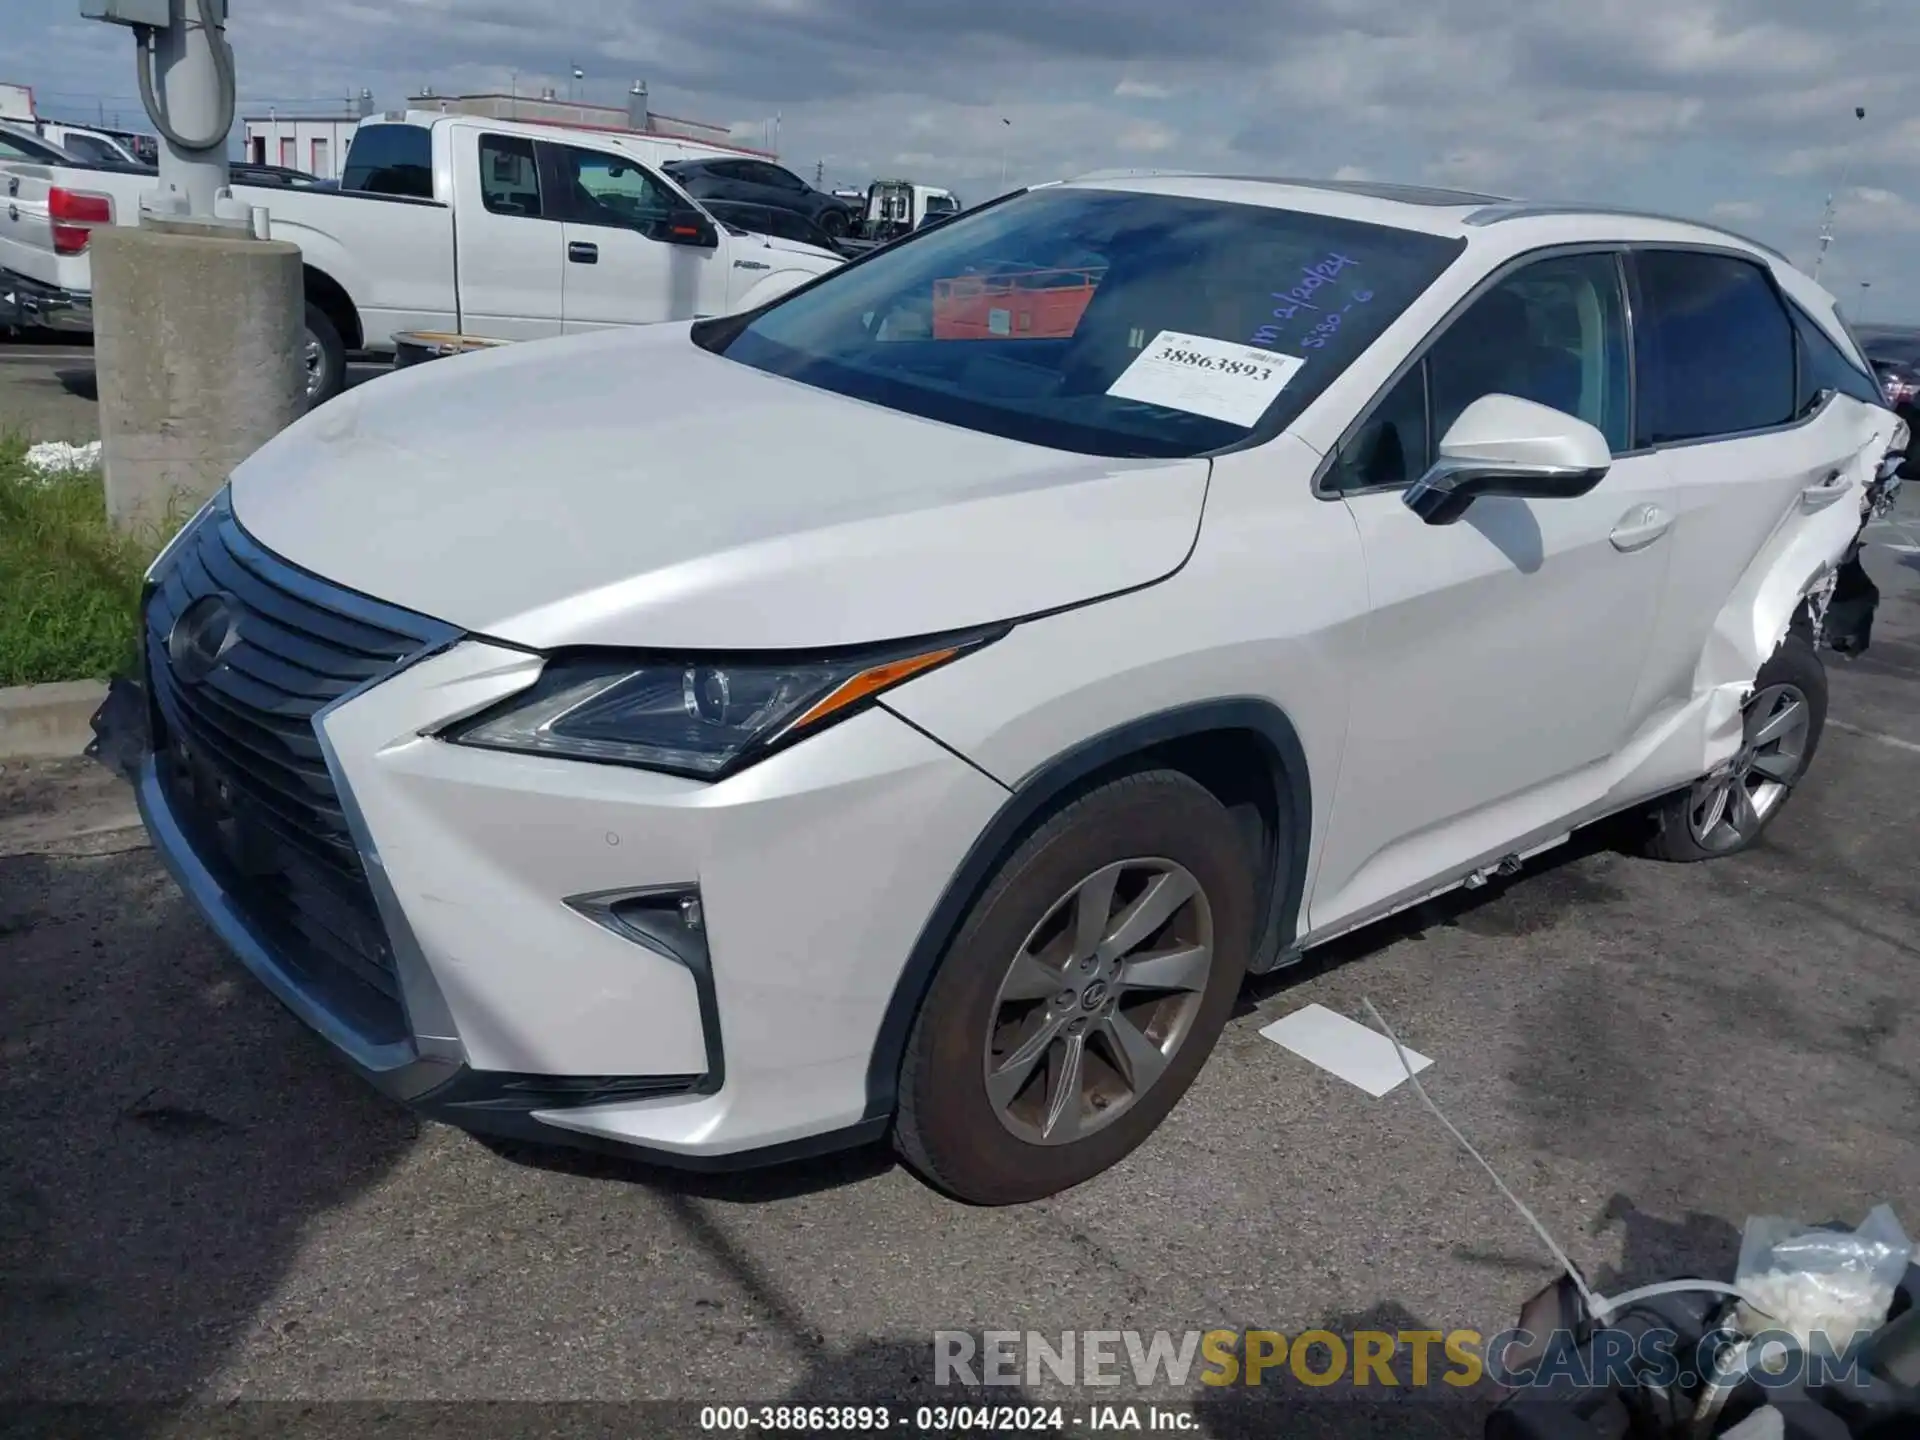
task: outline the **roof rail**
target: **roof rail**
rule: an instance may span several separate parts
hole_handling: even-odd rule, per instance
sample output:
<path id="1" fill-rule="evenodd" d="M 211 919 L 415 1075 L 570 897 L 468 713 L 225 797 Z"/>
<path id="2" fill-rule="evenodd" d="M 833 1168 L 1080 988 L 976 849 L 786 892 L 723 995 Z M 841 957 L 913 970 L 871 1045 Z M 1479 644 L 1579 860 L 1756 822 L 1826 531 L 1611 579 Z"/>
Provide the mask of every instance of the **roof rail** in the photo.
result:
<path id="1" fill-rule="evenodd" d="M 1394 182 L 1278 176 L 1184 169 L 1114 168 L 1074 176 L 1070 183 L 1135 178 L 1190 178 L 1276 185 L 1302 189 L 1349 194 L 1402 203 L 1445 208 L 1474 205 L 1487 206 L 1509 203 L 1498 197 L 1476 192 Z"/>
<path id="2" fill-rule="evenodd" d="M 1692 217 L 1665 212 L 1612 205 L 1565 202 L 1505 202 L 1486 206 L 1464 217 L 1464 223 L 1474 226 L 1486 226 L 1510 220 L 1565 215 L 1596 215 L 1650 220 L 1691 226 L 1731 238 L 1790 265 L 1792 260 L 1777 249 L 1731 229 Z"/>

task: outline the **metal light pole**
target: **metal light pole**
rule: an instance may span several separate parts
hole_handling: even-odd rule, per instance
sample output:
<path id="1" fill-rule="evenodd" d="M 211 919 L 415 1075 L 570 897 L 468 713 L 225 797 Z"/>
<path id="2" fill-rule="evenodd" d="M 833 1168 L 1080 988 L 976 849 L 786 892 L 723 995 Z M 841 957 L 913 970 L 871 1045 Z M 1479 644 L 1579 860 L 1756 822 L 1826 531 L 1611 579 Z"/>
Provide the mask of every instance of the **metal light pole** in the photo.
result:
<path id="1" fill-rule="evenodd" d="M 1853 154 L 1850 146 L 1844 159 L 1839 188 L 1828 195 L 1816 255 L 1812 269 L 1812 279 L 1818 280 L 1832 237 L 1832 231 L 1837 205 L 1837 198 L 1845 193 L 1853 162 Z M 1857 120 L 1864 121 L 1866 113 L 1865 107 L 1856 107 L 1854 113 Z"/>
<path id="2" fill-rule="evenodd" d="M 1010 140 L 1010 130 L 1011 122 L 1009 118 L 1003 116 L 1000 121 L 1005 128 L 1002 139 L 1002 160 L 1000 180 L 1000 193 L 1005 194 L 1007 183 L 1008 155 Z"/>

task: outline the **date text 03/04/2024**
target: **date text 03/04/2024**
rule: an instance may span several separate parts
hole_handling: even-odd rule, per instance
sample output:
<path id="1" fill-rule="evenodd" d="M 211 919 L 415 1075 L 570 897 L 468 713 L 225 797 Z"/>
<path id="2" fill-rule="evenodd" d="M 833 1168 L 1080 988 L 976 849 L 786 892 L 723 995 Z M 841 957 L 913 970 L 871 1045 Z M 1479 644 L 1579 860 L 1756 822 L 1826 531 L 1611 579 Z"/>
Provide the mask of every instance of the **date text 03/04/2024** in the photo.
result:
<path id="1" fill-rule="evenodd" d="M 817 1405 L 703 1406 L 699 1426 L 703 1434 L 732 1435 L 902 1432 L 906 1433 L 999 1435 L 1022 1432 L 1113 1431 L 1193 1432 L 1201 1428 L 1198 1416 L 1188 1409 L 1148 1404 L 1105 1404 L 1088 1406 L 959 1404 L 909 1405 Z"/>
<path id="2" fill-rule="evenodd" d="M 722 1405 L 702 1407 L 699 1418 L 700 1432 L 711 1435 L 811 1434 L 954 1433 L 1062 1432 L 1070 1428 L 1109 1428 L 1064 1406 L 1050 1405 L 935 1404 L 931 1405 L 879 1404 L 813 1405 Z M 1137 1407 L 1090 1407 L 1104 1412 Z M 1167 1424 L 1156 1428 L 1189 1428 Z M 1111 1428 L 1141 1428 L 1123 1424 Z"/>

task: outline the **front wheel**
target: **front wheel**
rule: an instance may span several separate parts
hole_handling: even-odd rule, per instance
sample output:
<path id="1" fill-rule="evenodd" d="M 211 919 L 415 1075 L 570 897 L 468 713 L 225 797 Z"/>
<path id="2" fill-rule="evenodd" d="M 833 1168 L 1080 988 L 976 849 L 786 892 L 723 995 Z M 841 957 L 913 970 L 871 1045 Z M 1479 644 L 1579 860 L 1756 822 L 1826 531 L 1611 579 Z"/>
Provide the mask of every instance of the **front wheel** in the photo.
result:
<path id="1" fill-rule="evenodd" d="M 307 407 L 310 411 L 344 389 L 346 365 L 345 347 L 337 328 L 322 309 L 309 302 L 305 305 L 302 341 L 302 361 Z"/>
<path id="2" fill-rule="evenodd" d="M 974 1203 L 1005 1204 L 1038 1199 L 1087 1180 L 1118 1161 L 1147 1138 L 1188 1088 L 1225 1025 L 1248 961 L 1254 905 L 1253 873 L 1241 831 L 1213 794 L 1180 773 L 1154 770 L 1104 784 L 1059 811 L 1007 858 L 972 909 L 941 964 L 910 1037 L 901 1079 L 895 1146 L 915 1170 L 945 1192 Z"/>
<path id="3" fill-rule="evenodd" d="M 1649 856 L 1675 862 L 1691 862 L 1739 853 L 1754 844 L 1781 809 L 1810 766 L 1823 730 L 1828 701 L 1826 670 L 1810 640 L 1791 633 L 1759 671 L 1753 692 L 1744 709 L 1742 744 L 1733 759 L 1689 788 L 1662 801 L 1654 811 L 1655 829 L 1645 847 Z"/>

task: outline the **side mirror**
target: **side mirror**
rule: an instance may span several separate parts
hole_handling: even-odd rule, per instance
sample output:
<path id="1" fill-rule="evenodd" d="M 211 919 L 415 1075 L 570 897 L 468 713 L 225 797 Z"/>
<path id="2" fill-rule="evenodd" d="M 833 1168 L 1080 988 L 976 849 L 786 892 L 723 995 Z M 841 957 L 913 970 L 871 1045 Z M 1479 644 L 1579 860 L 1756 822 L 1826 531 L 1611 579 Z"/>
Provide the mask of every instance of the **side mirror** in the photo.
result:
<path id="1" fill-rule="evenodd" d="M 1612 459 L 1608 441 L 1594 425 L 1547 406 L 1502 393 L 1483 396 L 1466 408 L 1441 439 L 1437 463 L 1404 493 L 1404 503 L 1430 525 L 1455 523 L 1475 499 L 1486 495 L 1547 500 L 1573 498 L 1588 494 L 1607 475 Z"/>
<path id="2" fill-rule="evenodd" d="M 669 213 L 659 230 L 659 237 L 667 243 L 702 248 L 712 248 L 718 245 L 718 233 L 713 225 L 704 214 L 691 208 L 676 208 Z"/>

